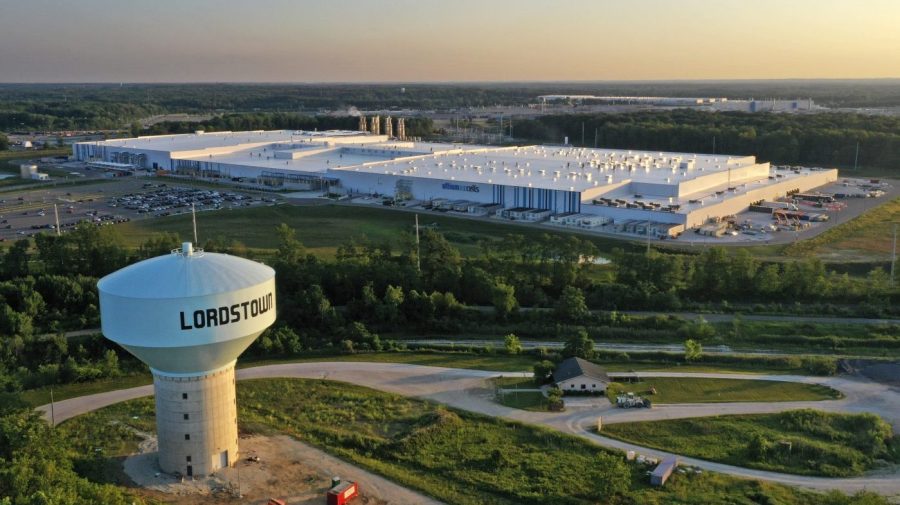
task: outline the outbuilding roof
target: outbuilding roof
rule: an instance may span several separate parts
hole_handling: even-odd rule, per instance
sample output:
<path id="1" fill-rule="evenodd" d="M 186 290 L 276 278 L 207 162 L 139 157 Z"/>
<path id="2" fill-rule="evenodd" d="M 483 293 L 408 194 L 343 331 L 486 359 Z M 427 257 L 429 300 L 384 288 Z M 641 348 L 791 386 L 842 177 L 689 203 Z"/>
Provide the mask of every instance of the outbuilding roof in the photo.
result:
<path id="1" fill-rule="evenodd" d="M 586 376 L 604 382 L 610 382 L 609 377 L 604 369 L 596 364 L 578 357 L 573 357 L 560 362 L 553 374 L 554 382 L 558 383 L 575 377 Z"/>

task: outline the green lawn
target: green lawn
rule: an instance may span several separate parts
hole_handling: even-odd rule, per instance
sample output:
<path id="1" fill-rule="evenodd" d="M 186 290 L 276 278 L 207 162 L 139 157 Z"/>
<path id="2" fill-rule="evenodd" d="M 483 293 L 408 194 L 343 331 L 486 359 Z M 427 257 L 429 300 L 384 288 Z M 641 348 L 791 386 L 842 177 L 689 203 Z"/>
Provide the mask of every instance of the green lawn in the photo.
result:
<path id="1" fill-rule="evenodd" d="M 877 459 L 889 459 L 900 463 L 900 444 L 887 423 L 872 414 L 834 414 L 808 410 L 774 414 L 727 416 L 674 420 L 609 424 L 603 427 L 602 435 L 633 443 L 685 455 L 739 466 L 790 473 L 827 476 L 855 476 L 879 465 Z"/>
<path id="2" fill-rule="evenodd" d="M 852 261 L 860 258 L 869 259 L 890 260 L 893 234 L 893 223 L 900 222 L 900 198 L 885 202 L 854 219 L 830 229 L 813 238 L 790 245 L 784 249 L 784 254 L 791 256 L 805 256 L 813 254 L 830 261 Z"/>
<path id="3" fill-rule="evenodd" d="M 278 246 L 274 227 L 283 222 L 297 230 L 297 238 L 315 255 L 332 256 L 340 245 L 364 236 L 375 243 L 390 243 L 394 250 L 399 250 L 407 239 L 404 235 L 413 231 L 415 217 L 412 213 L 372 206 L 324 204 L 303 206 L 285 205 L 198 213 L 198 224 L 204 237 L 222 237 L 228 240 L 236 240 L 253 249 L 274 249 Z M 430 211 L 421 211 L 418 216 L 422 226 L 436 225 L 436 229 L 465 254 L 478 254 L 478 242 L 487 239 L 495 239 L 511 233 L 534 237 L 547 233 L 561 235 L 552 231 L 483 220 L 465 219 Z M 119 230 L 129 246 L 136 246 L 150 238 L 153 233 L 174 232 L 183 237 L 191 236 L 192 230 L 191 218 L 188 214 L 157 219 L 133 221 L 119 226 Z M 615 247 L 628 249 L 628 242 L 597 237 L 589 237 L 602 251 L 610 251 Z"/>
<path id="4" fill-rule="evenodd" d="M 784 503 L 807 505 L 821 503 L 822 495 L 785 487 L 708 473 L 675 476 L 663 490 L 648 486 L 645 467 L 625 462 L 621 454 L 605 450 L 583 439 L 562 433 L 445 408 L 435 404 L 347 384 L 321 380 L 269 379 L 238 382 L 239 419 L 242 431 L 261 433 L 286 433 L 394 481 L 451 504 L 558 504 L 573 505 L 601 503 L 658 505 Z M 97 452 L 109 460 L 132 449 L 137 440 L 132 429 L 152 431 L 153 399 L 145 398 L 115 405 L 65 422 L 58 429 L 73 441 L 76 453 Z M 853 499 L 835 494 L 831 505 L 849 505 Z M 102 461 L 92 467 L 110 470 Z M 881 505 L 886 502 L 874 496 L 873 504 Z"/>
<path id="5" fill-rule="evenodd" d="M 497 389 L 495 398 L 498 403 L 507 407 L 526 410 L 544 412 L 548 411 L 549 403 L 541 391 L 532 391 L 539 387 L 531 377 L 498 377 L 491 380 L 492 385 Z M 523 388 L 525 391 L 518 391 Z M 504 388 L 504 392 L 499 390 Z"/>
<path id="6" fill-rule="evenodd" d="M 549 408 L 549 403 L 544 395 L 538 391 L 508 391 L 503 393 L 498 392 L 497 401 L 501 405 L 512 408 L 533 411 L 547 412 Z"/>
<path id="7" fill-rule="evenodd" d="M 538 361 L 534 356 L 520 355 L 506 355 L 502 354 L 490 355 L 459 353 L 397 352 L 383 352 L 381 353 L 365 353 L 302 357 L 279 360 L 246 358 L 239 360 L 238 367 L 243 368 L 278 363 L 340 361 L 391 363 L 398 363 L 451 368 L 482 370 L 505 372 L 531 372 L 533 365 Z"/>
<path id="8" fill-rule="evenodd" d="M 837 399 L 843 395 L 838 391 L 824 386 L 789 382 L 760 380 L 716 379 L 692 378 L 647 378 L 640 382 L 623 384 L 613 383 L 607 390 L 608 396 L 613 403 L 618 392 L 633 392 L 638 395 L 651 399 L 654 404 L 696 403 L 749 402 L 812 401 Z M 656 394 L 650 394 L 651 387 L 656 389 Z"/>
<path id="9" fill-rule="evenodd" d="M 51 388 L 53 392 L 53 399 L 57 401 L 115 390 L 124 389 L 152 384 L 152 378 L 149 372 L 143 373 L 126 374 L 115 378 L 109 378 L 83 383 L 74 383 L 49 386 L 23 391 L 20 398 L 28 404 L 35 407 L 50 403 Z"/>
<path id="10" fill-rule="evenodd" d="M 531 377 L 497 377 L 491 380 L 491 381 L 494 386 L 499 388 L 520 389 L 534 389 L 539 387 Z"/>

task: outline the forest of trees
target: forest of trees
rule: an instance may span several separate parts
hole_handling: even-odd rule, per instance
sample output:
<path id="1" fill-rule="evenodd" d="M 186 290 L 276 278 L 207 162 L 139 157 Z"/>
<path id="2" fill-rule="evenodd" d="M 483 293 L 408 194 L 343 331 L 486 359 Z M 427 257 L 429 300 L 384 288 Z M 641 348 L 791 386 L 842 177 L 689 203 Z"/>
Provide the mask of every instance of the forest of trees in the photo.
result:
<path id="1" fill-rule="evenodd" d="M 188 122 L 168 121 L 155 124 L 147 130 L 139 130 L 140 135 L 153 135 L 175 133 L 191 133 L 198 129 L 210 131 L 274 130 L 278 129 L 301 130 L 311 131 L 315 130 L 344 129 L 354 130 L 358 128 L 358 116 L 313 116 L 294 113 L 249 113 L 245 114 L 228 114 L 217 116 L 202 122 Z M 406 132 L 408 136 L 421 137 L 431 135 L 433 128 L 433 122 L 430 118 L 416 117 L 408 117 L 406 121 Z"/>
<path id="2" fill-rule="evenodd" d="M 900 87 L 895 79 L 855 81 L 849 80 L 813 81 L 791 80 L 755 81 L 618 82 L 568 83 L 340 84 L 0 84 L 0 131 L 37 131 L 83 129 L 115 129 L 127 127 L 134 120 L 165 113 L 204 113 L 301 112 L 312 116 L 324 110 L 335 111 L 353 106 L 363 109 L 395 109 L 440 110 L 476 108 L 501 104 L 516 105 L 535 103 L 537 96 L 545 94 L 571 94 L 665 96 L 705 96 L 739 98 L 811 98 L 820 104 L 832 107 L 884 107 L 900 105 Z"/>
<path id="3" fill-rule="evenodd" d="M 816 258 L 784 263 L 762 263 L 743 251 L 729 253 L 715 247 L 698 254 L 615 252 L 610 278 L 591 276 L 596 249 L 592 242 L 572 236 L 563 239 L 547 235 L 537 241 L 514 235 L 482 244 L 480 255 L 466 258 L 439 233 L 425 229 L 418 252 L 411 237 L 399 251 L 363 239 L 340 246 L 334 260 L 324 260 L 307 253 L 292 229 L 283 224 L 276 229 L 281 244 L 272 262 L 278 276 L 279 324 L 256 342 L 249 352 L 257 355 L 292 354 L 308 349 L 380 350 L 398 345 L 381 339 L 378 332 L 396 332 L 399 327 L 418 334 L 451 334 L 474 328 L 503 330 L 504 321 L 514 317 L 524 338 L 564 338 L 574 326 L 591 323 L 593 337 L 608 339 L 675 334 L 686 324 L 679 319 L 645 322 L 592 314 L 591 310 L 616 311 L 630 309 L 674 310 L 720 307 L 726 304 L 759 304 L 773 310 L 822 309 L 834 304 L 846 311 L 870 315 L 893 314 L 900 303 L 897 290 L 891 288 L 886 273 L 876 268 L 863 279 L 828 271 Z M 116 375 L 122 367 L 140 366 L 112 344 L 97 336 L 66 340 L 59 332 L 98 326 L 97 279 L 132 262 L 168 252 L 178 247 L 179 238 L 172 234 L 156 235 L 134 251 L 124 248 L 114 228 L 84 225 L 63 236 L 43 234 L 16 242 L 0 257 L 0 389 L 10 391 L 60 382 L 75 382 Z M 247 253 L 243 246 L 210 239 L 203 246 L 210 252 Z M 518 311 L 519 307 L 546 307 L 554 310 L 535 317 Z M 491 310 L 468 310 L 473 305 Z"/>

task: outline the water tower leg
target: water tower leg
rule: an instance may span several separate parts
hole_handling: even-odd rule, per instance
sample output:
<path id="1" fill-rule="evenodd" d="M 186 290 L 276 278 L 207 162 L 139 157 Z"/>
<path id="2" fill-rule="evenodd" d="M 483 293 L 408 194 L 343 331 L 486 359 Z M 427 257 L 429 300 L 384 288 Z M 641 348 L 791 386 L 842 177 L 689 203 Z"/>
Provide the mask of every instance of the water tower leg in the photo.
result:
<path id="1" fill-rule="evenodd" d="M 237 463 L 238 439 L 234 362 L 222 368 L 198 375 L 168 374 L 153 370 L 156 404 L 157 428 L 160 468 L 167 473 L 180 473 L 188 477 L 209 475 L 220 469 Z"/>

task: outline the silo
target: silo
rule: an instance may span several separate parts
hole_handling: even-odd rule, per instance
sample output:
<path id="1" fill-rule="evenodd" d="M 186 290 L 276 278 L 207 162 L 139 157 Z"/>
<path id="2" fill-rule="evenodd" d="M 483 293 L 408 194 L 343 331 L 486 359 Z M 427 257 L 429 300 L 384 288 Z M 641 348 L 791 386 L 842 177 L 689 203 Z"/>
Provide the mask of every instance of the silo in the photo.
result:
<path id="1" fill-rule="evenodd" d="M 102 331 L 105 337 L 119 344 L 150 367 L 154 379 L 160 468 L 166 472 L 191 476 L 208 475 L 238 462 L 238 440 L 235 386 L 235 365 L 237 357 L 275 320 L 275 273 L 270 267 L 243 258 L 194 250 L 191 243 L 186 243 L 170 254 L 139 262 L 104 277 L 98 282 Z"/>
<path id="2" fill-rule="evenodd" d="M 20 175 L 22 179 L 32 179 L 36 176 L 38 167 L 33 164 L 20 164 Z"/>

